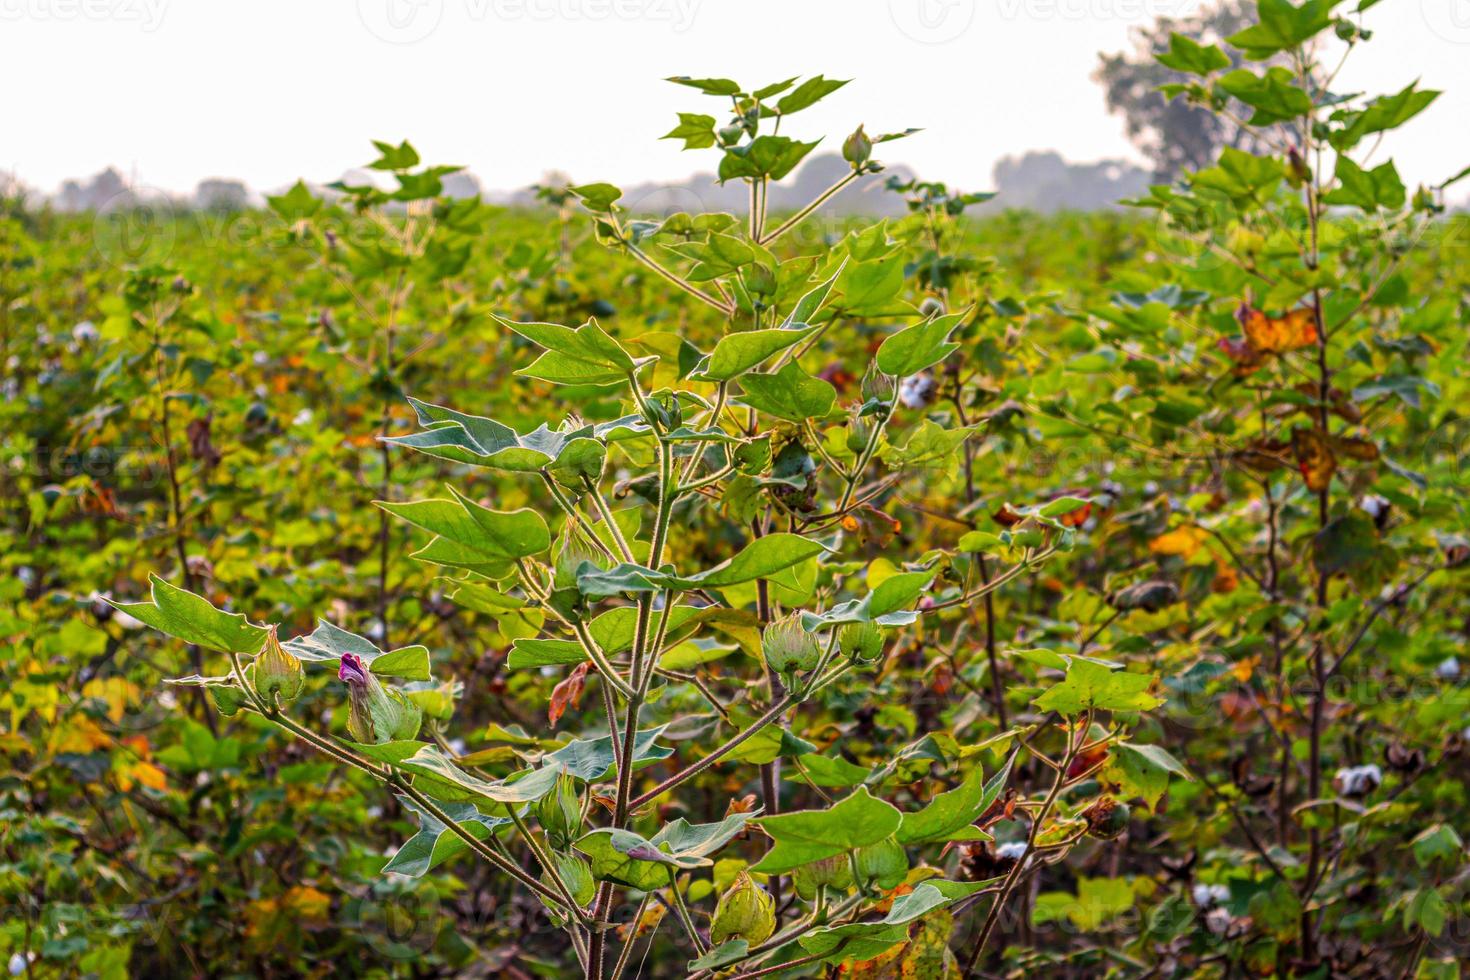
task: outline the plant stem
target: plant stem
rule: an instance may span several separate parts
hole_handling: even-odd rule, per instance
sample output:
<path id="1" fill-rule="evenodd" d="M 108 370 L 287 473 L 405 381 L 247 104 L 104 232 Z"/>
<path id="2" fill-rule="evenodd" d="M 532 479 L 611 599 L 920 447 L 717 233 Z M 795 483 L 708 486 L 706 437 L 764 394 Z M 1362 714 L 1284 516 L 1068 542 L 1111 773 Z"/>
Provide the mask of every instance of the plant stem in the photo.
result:
<path id="1" fill-rule="evenodd" d="M 1066 780 L 1066 772 L 1077 753 L 1079 742 L 1074 732 L 1069 728 L 1066 754 L 1057 769 L 1051 788 L 1040 809 L 1034 816 L 1028 835 L 1026 849 L 1010 870 L 987 914 L 978 939 L 965 966 L 963 977 L 968 978 L 972 976 L 979 961 L 999 920 L 1000 915 L 1022 872 L 1033 856 L 1037 835 L 1055 803 Z"/>
<path id="2" fill-rule="evenodd" d="M 753 723 L 715 750 L 631 801 L 630 808 L 635 810 L 697 775 L 714 764 L 769 724 L 778 719 L 785 710 L 798 700 L 792 696 L 788 695 L 773 705 Z"/>
<path id="3" fill-rule="evenodd" d="M 622 245 L 637 260 L 671 284 L 715 309 L 726 316 L 733 316 L 735 311 L 734 307 L 708 294 L 658 263 L 635 245 L 625 239 Z"/>
<path id="4" fill-rule="evenodd" d="M 639 937 L 638 929 L 652 898 L 652 892 L 644 894 L 635 912 L 629 928 L 628 936 L 624 943 L 614 967 L 611 980 L 620 980 L 628 964 L 632 950 Z"/>
<path id="5" fill-rule="evenodd" d="M 766 245 L 774 241 L 798 225 L 828 200 L 840 192 L 859 176 L 854 170 L 841 178 L 806 206 L 769 233 L 757 239 L 758 244 Z"/>

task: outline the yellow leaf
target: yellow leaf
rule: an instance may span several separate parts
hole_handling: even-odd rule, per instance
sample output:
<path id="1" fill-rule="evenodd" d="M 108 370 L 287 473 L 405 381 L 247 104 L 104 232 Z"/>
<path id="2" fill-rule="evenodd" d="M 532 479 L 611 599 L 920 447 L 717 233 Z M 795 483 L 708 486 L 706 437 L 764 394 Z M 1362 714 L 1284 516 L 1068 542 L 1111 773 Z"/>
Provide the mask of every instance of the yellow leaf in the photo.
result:
<path id="1" fill-rule="evenodd" d="M 115 723 L 121 721 L 130 702 L 139 696 L 139 688 L 121 676 L 90 680 L 83 688 L 82 693 L 84 697 L 100 699 L 107 704 L 107 716 Z"/>
<path id="2" fill-rule="evenodd" d="M 282 899 L 282 904 L 294 914 L 300 924 L 306 925 L 324 923 L 329 917 L 331 901 L 330 897 L 321 891 L 311 886 L 295 886 L 287 891 Z"/>
<path id="3" fill-rule="evenodd" d="M 144 786 L 161 792 L 167 788 L 167 775 L 160 769 L 149 762 L 139 762 L 127 767 L 118 774 L 119 785 L 126 792 L 135 782 Z"/>
<path id="4" fill-rule="evenodd" d="M 86 753 L 111 746 L 112 740 L 90 719 L 84 716 L 74 716 L 68 720 L 67 726 L 54 731 L 50 748 L 55 753 Z"/>
<path id="5" fill-rule="evenodd" d="M 1152 554 L 1178 556 L 1187 559 L 1191 558 L 1198 552 L 1206 537 L 1206 533 L 1198 527 L 1187 526 L 1174 529 L 1154 539 L 1148 547 Z"/>

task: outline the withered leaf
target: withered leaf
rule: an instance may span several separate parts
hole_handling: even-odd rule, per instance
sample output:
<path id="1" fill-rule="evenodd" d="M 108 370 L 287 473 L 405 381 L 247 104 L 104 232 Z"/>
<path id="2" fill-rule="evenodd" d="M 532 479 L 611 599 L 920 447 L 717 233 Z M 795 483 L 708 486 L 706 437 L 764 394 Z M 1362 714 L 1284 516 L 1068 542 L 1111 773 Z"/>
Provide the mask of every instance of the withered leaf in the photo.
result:
<path id="1" fill-rule="evenodd" d="M 1337 466 L 1336 461 L 1328 441 L 1320 431 L 1314 428 L 1299 427 L 1292 432 L 1292 445 L 1298 468 L 1310 490 L 1320 493 L 1329 487 Z"/>
<path id="2" fill-rule="evenodd" d="M 583 661 L 574 668 L 566 678 L 555 685 L 548 705 L 548 717 L 550 725 L 554 728 L 569 706 L 574 707 L 578 705 L 585 686 L 586 676 L 591 665 L 590 661 Z"/>

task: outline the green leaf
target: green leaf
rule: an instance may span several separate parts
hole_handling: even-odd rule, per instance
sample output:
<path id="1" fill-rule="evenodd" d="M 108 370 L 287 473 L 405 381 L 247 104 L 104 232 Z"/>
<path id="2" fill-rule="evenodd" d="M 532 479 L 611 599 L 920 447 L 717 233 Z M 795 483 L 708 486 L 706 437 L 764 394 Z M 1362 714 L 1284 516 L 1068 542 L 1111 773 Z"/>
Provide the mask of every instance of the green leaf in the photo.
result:
<path id="1" fill-rule="evenodd" d="M 795 760 L 798 765 L 786 771 L 783 778 L 790 782 L 809 783 L 822 787 L 850 787 L 863 783 L 870 774 L 870 769 L 853 764 L 838 756 L 829 756 L 816 753 L 808 753 L 800 756 Z"/>
<path id="2" fill-rule="evenodd" d="M 822 956 L 827 962 L 840 962 L 846 960 L 869 960 L 908 940 L 907 926 L 878 922 L 874 923 L 855 923 L 813 930 L 799 938 L 798 942 L 809 955 Z"/>
<path id="3" fill-rule="evenodd" d="M 720 588 L 764 578 L 769 578 L 777 573 L 823 553 L 828 550 L 822 543 L 789 532 L 777 532 L 754 540 L 732 558 L 709 569 L 688 577 L 671 579 L 680 588 Z"/>
<path id="4" fill-rule="evenodd" d="M 559 768 L 587 782 L 595 782 L 605 779 L 614 771 L 616 747 L 610 735 L 594 739 L 578 739 L 547 755 L 544 760 L 545 766 Z M 671 747 L 656 745 L 656 740 L 668 726 L 658 727 L 639 731 L 634 741 L 634 766 L 638 768 L 669 757 L 674 752 Z"/>
<path id="5" fill-rule="evenodd" d="M 697 89 L 707 95 L 722 96 L 737 95 L 741 93 L 740 86 L 732 80 L 721 78 L 694 78 L 687 76 L 673 76 L 664 80 Z"/>
<path id="6" fill-rule="evenodd" d="M 915 374 L 940 362 L 960 346 L 947 339 L 965 316 L 966 312 L 930 317 L 887 338 L 879 348 L 876 358 L 877 367 L 886 374 L 902 377 Z"/>
<path id="7" fill-rule="evenodd" d="M 435 787 L 448 788 L 451 792 L 439 798 L 456 798 L 462 802 L 478 799 L 504 804 L 523 804 L 539 799 L 554 786 L 561 769 L 555 765 L 546 765 L 539 769 L 527 770 L 500 781 L 484 780 L 463 770 L 437 746 L 420 743 L 420 747 L 413 755 L 398 762 L 399 768 L 414 774 L 428 777 Z M 435 790 L 426 788 L 425 792 L 435 796 Z"/>
<path id="8" fill-rule="evenodd" d="M 378 150 L 380 154 L 379 158 L 368 165 L 371 169 L 389 171 L 407 170 L 419 165 L 421 161 L 420 155 L 406 140 L 395 146 L 384 141 L 372 140 L 373 144 Z"/>
<path id="9" fill-rule="evenodd" d="M 869 618 L 878 619 L 909 606 L 921 596 L 937 575 L 937 569 L 891 575 L 884 579 L 866 598 L 865 612 Z"/>
<path id="10" fill-rule="evenodd" d="M 1404 375 L 1383 375 L 1354 389 L 1351 396 L 1355 403 L 1367 402 L 1384 395 L 1392 395 L 1404 404 L 1412 408 L 1420 408 L 1422 403 L 1421 388 L 1433 395 L 1438 395 L 1439 390 L 1438 386 L 1421 377 Z"/>
<path id="11" fill-rule="evenodd" d="M 1388 161 L 1370 171 L 1364 171 L 1345 155 L 1339 155 L 1334 174 L 1341 185 L 1323 197 L 1327 203 L 1355 206 L 1371 213 L 1381 207 L 1394 211 L 1406 203 L 1406 190 L 1392 161 Z"/>
<path id="12" fill-rule="evenodd" d="M 796 303 L 783 321 L 782 326 L 789 328 L 795 325 L 813 323 L 815 317 L 830 294 L 834 285 L 846 267 L 847 260 L 845 256 L 838 267 L 829 278 L 803 295 Z"/>
<path id="13" fill-rule="evenodd" d="M 433 499 L 400 503 L 375 501 L 376 507 L 473 552 L 487 561 L 513 561 L 548 551 L 551 541 L 550 532 L 543 518 L 535 511 L 528 509 L 506 512 L 492 511 L 465 497 L 451 487 L 455 500 Z"/>
<path id="14" fill-rule="evenodd" d="M 712 865 L 711 856 L 743 829 L 751 814 L 737 812 L 716 823 L 693 825 L 679 818 L 664 826 L 650 839 L 627 830 L 603 828 L 591 831 L 576 842 L 575 847 L 589 857 L 594 877 L 619 883 L 635 889 L 650 890 L 667 884 L 672 870 L 688 870 Z"/>
<path id="15" fill-rule="evenodd" d="M 1442 823 L 1437 823 L 1420 832 L 1411 842 L 1412 850 L 1417 864 L 1422 868 L 1438 862 L 1453 866 L 1463 861 L 1465 854 L 1465 847 L 1462 839 L 1452 826 Z"/>
<path id="16" fill-rule="evenodd" d="M 759 88 L 750 93 L 752 98 L 762 101 L 787 90 L 798 80 L 799 76 L 795 76 Z"/>
<path id="17" fill-rule="evenodd" d="M 546 666 L 574 665 L 588 659 L 585 651 L 578 641 L 570 640 L 528 637 L 514 639 L 507 661 L 509 669 L 528 669 Z"/>
<path id="18" fill-rule="evenodd" d="M 903 288 L 905 279 L 904 258 L 900 253 L 889 256 L 847 265 L 839 277 L 837 288 L 841 294 L 839 308 L 849 315 L 860 315 L 885 312 L 891 306 Z"/>
<path id="19" fill-rule="evenodd" d="M 819 141 L 806 143 L 775 135 L 761 135 L 745 145 L 726 149 L 719 166 L 718 177 L 721 183 L 737 178 L 754 179 L 766 177 L 772 180 L 779 180 L 787 176 L 806 155 L 817 146 Z"/>
<path id="20" fill-rule="evenodd" d="M 611 211 L 616 200 L 621 197 L 622 191 L 615 186 L 608 183 L 593 183 L 569 188 L 591 212 L 606 213 Z"/>
<path id="21" fill-rule="evenodd" d="M 1091 503 L 1090 498 L 1084 498 L 1073 496 L 1063 496 L 1047 502 L 1036 511 L 1038 517 L 1047 518 L 1055 518 L 1072 512 Z"/>
<path id="22" fill-rule="evenodd" d="M 285 194 L 267 197 L 268 206 L 285 221 L 292 223 L 308 218 L 315 214 L 322 206 L 321 200 L 315 197 L 303 181 L 298 180 Z"/>
<path id="23" fill-rule="evenodd" d="M 416 877 L 420 876 L 466 850 L 468 846 L 461 837 L 433 815 L 423 810 L 411 798 L 399 797 L 400 804 L 419 818 L 420 830 L 403 844 L 381 870 Z M 472 803 L 445 803 L 440 805 L 444 813 L 475 837 L 483 841 L 498 827 L 512 822 L 507 818 L 490 817 L 480 813 Z"/>
<path id="24" fill-rule="evenodd" d="M 1248 123 L 1258 126 L 1270 125 L 1304 116 L 1312 111 L 1313 103 L 1309 94 L 1293 84 L 1296 76 L 1287 69 L 1279 66 L 1268 69 L 1263 76 L 1242 68 L 1229 73 L 1218 82 L 1221 90 L 1256 110 Z"/>
<path id="25" fill-rule="evenodd" d="M 1258 0 L 1257 9 L 1258 23 L 1227 38 L 1230 44 L 1241 49 L 1250 60 L 1265 60 L 1282 51 L 1297 47 L 1329 26 L 1332 20 L 1331 11 L 1343 0 L 1309 0 L 1298 7 L 1287 0 Z"/>
<path id="26" fill-rule="evenodd" d="M 1438 936 L 1442 934 L 1448 917 L 1448 905 L 1436 888 L 1427 886 L 1414 891 L 1405 908 L 1404 919 L 1406 927 L 1419 927 L 1431 936 Z"/>
<path id="27" fill-rule="evenodd" d="M 1044 710 L 1055 710 L 1065 715 L 1075 716 L 1090 708 L 1113 711 L 1137 711 L 1151 709 L 1163 703 L 1160 699 L 1146 692 L 1155 679 L 1154 675 L 1116 671 L 1090 661 L 1077 659 L 1069 664 L 1064 681 L 1054 686 L 1035 699 L 1035 705 Z"/>
<path id="28" fill-rule="evenodd" d="M 1335 517 L 1312 538 L 1311 552 L 1313 565 L 1321 576 L 1345 574 L 1364 589 L 1376 592 L 1397 566 L 1398 558 L 1392 547 L 1382 541 L 1373 519 L 1363 512 L 1357 510 Z"/>
<path id="29" fill-rule="evenodd" d="M 741 377 L 742 401 L 759 412 L 793 422 L 821 419 L 830 414 L 836 400 L 836 390 L 830 383 L 810 376 L 795 363 L 791 361 L 774 374 L 747 374 Z"/>
<path id="30" fill-rule="evenodd" d="M 872 959 L 896 945 L 910 940 L 911 924 L 925 915 L 992 886 L 1000 879 L 971 882 L 957 882 L 939 878 L 932 878 L 916 884 L 912 890 L 894 899 L 886 916 L 881 921 L 854 923 L 814 930 L 797 940 L 808 954 L 821 956 L 828 962 Z M 948 937 L 951 924 L 946 923 L 941 934 Z M 906 963 L 903 975 L 909 974 Z"/>
<path id="31" fill-rule="evenodd" d="M 574 665 L 588 659 L 580 643 L 574 640 L 530 638 L 520 638 L 515 640 L 506 665 L 514 670 L 552 665 Z M 631 607 L 616 607 L 599 615 L 588 624 L 589 631 L 601 650 L 609 656 L 631 648 L 636 626 L 637 610 Z M 711 614 L 707 611 L 689 606 L 676 606 L 669 614 L 668 637 L 677 637 L 682 627 L 698 621 Z"/>
<path id="32" fill-rule="evenodd" d="M 751 870 L 766 873 L 783 873 L 805 864 L 879 842 L 894 833 L 899 827 L 902 817 L 898 810 L 885 801 L 872 797 L 865 787 L 860 788 L 827 810 L 807 810 L 762 817 L 754 820 L 776 843 Z"/>
<path id="33" fill-rule="evenodd" d="M 794 327 L 756 330 L 728 334 L 719 341 L 710 357 L 708 365 L 699 375 L 704 381 L 727 381 L 745 373 L 778 352 L 788 349 L 814 334 L 820 327 L 801 324 Z"/>
<path id="34" fill-rule="evenodd" d="M 938 841 L 983 839 L 985 835 L 971 825 L 985 812 L 1003 791 L 1011 771 L 1013 756 L 988 782 L 984 780 L 982 770 L 977 765 L 956 789 L 937 795 L 921 811 L 904 814 L 896 836 L 901 844 L 914 844 Z"/>
<path id="35" fill-rule="evenodd" d="M 908 437 L 900 447 L 886 443 L 879 452 L 880 459 L 888 465 L 898 467 L 940 464 L 953 461 L 960 446 L 980 429 L 979 425 L 955 428 L 946 428 L 926 417 L 917 428 L 910 430 Z"/>
<path id="36" fill-rule="evenodd" d="M 264 645 L 268 632 L 266 628 L 249 623 L 243 614 L 227 613 L 216 608 L 206 598 L 173 586 L 156 576 L 150 575 L 151 600 L 132 603 L 108 601 L 114 607 L 151 627 L 183 641 L 220 652 L 255 654 Z"/>
<path id="37" fill-rule="evenodd" d="M 743 831 L 747 822 L 755 817 L 754 813 L 739 812 L 728 815 L 720 821 L 703 824 L 690 824 L 680 816 L 664 826 L 650 839 L 652 843 L 667 851 L 676 858 L 686 862 L 698 859 L 701 864 L 709 864 L 708 858 L 726 845 L 730 840 Z"/>
<path id="38" fill-rule="evenodd" d="M 1140 796 L 1150 808 L 1156 808 L 1159 800 L 1167 789 L 1170 775 L 1178 776 L 1186 780 L 1192 779 L 1185 767 L 1166 750 L 1158 745 L 1141 745 L 1123 742 L 1112 745 L 1107 773 L 1109 781 L 1120 785 L 1124 798 Z"/>
<path id="39" fill-rule="evenodd" d="M 1213 72 L 1231 66 L 1230 58 L 1216 45 L 1202 45 L 1188 36 L 1175 32 L 1170 36 L 1170 48 L 1168 52 L 1156 55 L 1156 60 L 1168 67 L 1184 73 L 1206 76 Z"/>
<path id="40" fill-rule="evenodd" d="M 682 866 L 642 836 L 630 830 L 604 827 L 591 831 L 576 842 L 574 847 L 588 857 L 593 877 L 599 880 L 612 882 L 638 891 L 652 891 L 669 884 L 671 871 Z M 700 862 L 694 862 L 690 867 L 698 867 Z"/>
<path id="41" fill-rule="evenodd" d="M 1036 924 L 1066 920 L 1083 930 L 1094 931 L 1111 919 L 1132 909 L 1135 903 L 1136 894 L 1132 883 L 1122 878 L 1096 878 L 1078 877 L 1076 895 L 1059 892 L 1045 893 L 1039 897 L 1032 919 Z"/>
<path id="42" fill-rule="evenodd" d="M 731 273 L 740 268 L 756 261 L 758 251 L 745 241 L 733 235 L 716 233 L 710 233 L 705 241 L 682 242 L 666 246 L 672 251 L 696 262 L 685 278 L 693 282 L 706 282 Z"/>
<path id="43" fill-rule="evenodd" d="M 631 563 L 621 563 L 606 570 L 600 569 L 588 562 L 584 562 L 577 571 L 577 590 L 590 598 L 600 598 L 627 592 L 651 592 L 673 587 L 673 576 Z"/>
<path id="44" fill-rule="evenodd" d="M 749 942 L 743 938 L 728 941 L 712 948 L 703 955 L 687 963 L 687 970 L 691 974 L 704 970 L 713 971 L 746 958 L 749 950 Z"/>
<path id="45" fill-rule="evenodd" d="M 310 634 L 299 636 L 283 642 L 282 647 L 303 661 L 339 663 L 343 654 L 350 653 L 358 657 L 378 676 L 394 677 L 415 681 L 425 681 L 431 679 L 429 650 L 420 644 L 384 652 L 368 639 L 324 621 L 319 621 L 315 630 Z"/>
<path id="46" fill-rule="evenodd" d="M 1330 141 L 1338 151 L 1350 150 L 1367 136 L 1397 128 L 1416 116 L 1436 100 L 1442 92 L 1432 90 L 1419 90 L 1416 81 L 1396 94 L 1376 98 L 1361 111 L 1340 113 L 1343 129 L 1331 134 Z"/>
<path id="47" fill-rule="evenodd" d="M 905 925 L 932 911 L 991 887 L 1001 879 L 997 878 L 967 882 L 960 882 L 939 878 L 930 878 L 914 886 L 913 890 L 894 899 L 882 923 L 892 925 Z"/>
<path id="48" fill-rule="evenodd" d="M 1258 204 L 1269 196 L 1285 174 L 1280 160 L 1269 157 L 1260 157 L 1229 147 L 1222 149 L 1217 166 L 1194 173 L 1190 183 L 1196 188 L 1213 190 L 1225 194 L 1238 202 Z"/>
<path id="49" fill-rule="evenodd" d="M 716 118 L 702 114 L 678 112 L 679 124 L 661 139 L 680 139 L 684 141 L 684 150 L 707 148 L 714 145 L 716 138 L 715 134 Z"/>
<path id="50" fill-rule="evenodd" d="M 546 349 L 530 366 L 518 370 L 516 374 L 560 384 L 604 384 L 625 381 L 632 375 L 638 365 L 657 358 L 651 357 L 636 362 L 593 318 L 576 329 L 550 323 L 525 323 L 508 320 L 491 314 L 491 318 L 504 329 L 514 332 Z"/>
<path id="51" fill-rule="evenodd" d="M 800 84 L 797 88 L 781 98 L 776 105 L 776 111 L 784 115 L 794 113 L 811 106 L 821 99 L 847 84 L 849 80 L 833 80 L 817 75 Z"/>
<path id="52" fill-rule="evenodd" d="M 510 427 L 488 418 L 466 414 L 409 398 L 425 430 L 406 435 L 382 439 L 385 443 L 404 446 L 437 458 L 517 472 L 534 472 L 550 468 L 555 475 L 561 468 L 569 470 L 568 476 L 581 471 L 592 477 L 598 474 L 605 449 L 597 439 L 617 429 L 646 430 L 646 422 L 620 419 L 598 425 L 569 425 L 556 431 L 544 425 L 523 436 Z"/>

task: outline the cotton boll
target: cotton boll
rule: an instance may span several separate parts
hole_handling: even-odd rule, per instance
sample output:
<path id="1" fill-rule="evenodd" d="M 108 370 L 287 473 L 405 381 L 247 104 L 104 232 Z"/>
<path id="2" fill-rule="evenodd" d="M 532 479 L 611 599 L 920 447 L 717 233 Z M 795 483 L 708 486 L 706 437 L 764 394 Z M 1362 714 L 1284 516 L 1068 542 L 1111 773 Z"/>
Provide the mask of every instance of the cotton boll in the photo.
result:
<path id="1" fill-rule="evenodd" d="M 900 382 L 898 395 L 900 403 L 911 409 L 920 409 L 932 404 L 937 395 L 938 387 L 932 374 L 927 372 L 907 377 Z"/>
<path id="2" fill-rule="evenodd" d="M 1435 670 L 1436 676 L 1442 679 L 1451 680 L 1456 679 L 1460 673 L 1460 666 L 1456 657 L 1451 655 L 1438 664 Z"/>
<path id="3" fill-rule="evenodd" d="M 1228 900 L 1230 892 L 1227 886 L 1220 884 L 1208 884 L 1200 883 L 1193 886 L 1192 893 L 1193 902 L 1200 907 L 1207 907 L 1220 904 Z"/>
<path id="4" fill-rule="evenodd" d="M 1340 768 L 1334 776 L 1334 785 L 1338 792 L 1345 797 L 1354 798 L 1366 796 L 1382 784 L 1382 772 L 1380 767 L 1374 763 L 1360 766 Z"/>
<path id="5" fill-rule="evenodd" d="M 1006 860 L 1018 860 L 1027 854 L 1028 847 L 1025 841 L 1015 841 L 999 844 L 995 849 L 996 857 Z"/>

